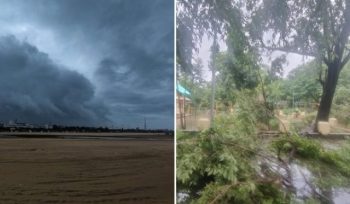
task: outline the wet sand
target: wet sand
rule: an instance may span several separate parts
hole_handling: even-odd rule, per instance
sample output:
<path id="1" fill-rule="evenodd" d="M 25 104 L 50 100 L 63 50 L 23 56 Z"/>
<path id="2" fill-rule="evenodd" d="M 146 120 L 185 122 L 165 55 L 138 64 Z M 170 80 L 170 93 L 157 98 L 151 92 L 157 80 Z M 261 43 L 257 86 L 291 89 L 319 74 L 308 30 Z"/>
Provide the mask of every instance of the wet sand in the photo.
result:
<path id="1" fill-rule="evenodd" d="M 120 141 L 106 140 L 84 140 L 54 139 L 41 138 L 31 139 L 0 139 L 0 203 L 128 203 L 173 203 L 174 181 L 173 141 L 169 137 L 164 140 L 125 140 Z"/>

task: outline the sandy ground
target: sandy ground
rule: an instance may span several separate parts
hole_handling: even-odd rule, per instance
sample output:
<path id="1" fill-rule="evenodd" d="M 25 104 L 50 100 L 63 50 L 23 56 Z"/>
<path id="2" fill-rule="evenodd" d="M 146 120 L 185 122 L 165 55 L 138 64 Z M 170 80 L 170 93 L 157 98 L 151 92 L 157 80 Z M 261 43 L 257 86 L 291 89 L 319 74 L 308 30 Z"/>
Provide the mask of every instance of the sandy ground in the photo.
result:
<path id="1" fill-rule="evenodd" d="M 89 140 L 47 139 L 0 139 L 0 203 L 99 203 L 173 203 L 174 179 L 173 140 L 144 141 L 135 140 L 125 141 Z"/>

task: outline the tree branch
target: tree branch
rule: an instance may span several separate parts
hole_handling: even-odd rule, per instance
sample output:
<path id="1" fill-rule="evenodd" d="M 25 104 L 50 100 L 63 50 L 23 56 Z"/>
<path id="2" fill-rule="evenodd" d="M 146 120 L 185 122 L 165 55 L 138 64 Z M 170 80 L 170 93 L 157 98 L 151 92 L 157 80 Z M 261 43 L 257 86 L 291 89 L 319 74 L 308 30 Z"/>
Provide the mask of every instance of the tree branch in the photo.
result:
<path id="1" fill-rule="evenodd" d="M 340 33 L 338 43 L 335 45 L 337 45 L 335 49 L 336 52 L 340 58 L 341 64 L 340 68 L 342 68 L 350 58 L 349 53 L 345 57 L 343 61 L 341 61 L 343 58 L 344 51 L 347 49 L 346 45 L 348 42 L 349 37 L 350 33 L 350 3 L 346 1 L 346 7 L 344 13 L 344 23 L 342 29 Z"/>
<path id="2" fill-rule="evenodd" d="M 222 198 L 229 189 L 240 184 L 239 181 L 238 183 L 230 184 L 231 185 L 226 185 L 222 187 L 223 189 L 223 190 L 219 192 L 217 196 L 210 202 L 210 204 L 214 204 L 217 203 L 218 200 Z"/>
<path id="3" fill-rule="evenodd" d="M 327 51 L 327 57 L 328 57 L 327 59 L 324 55 L 322 58 L 323 62 L 328 66 L 331 64 L 330 59 L 329 61 L 330 57 L 330 52 Z"/>
<path id="4" fill-rule="evenodd" d="M 288 53 L 293 53 L 306 56 L 315 57 L 317 56 L 317 53 L 300 50 L 298 50 L 298 48 L 286 46 L 284 47 L 267 46 L 264 44 L 262 44 L 262 48 L 265 49 L 272 51 L 280 51 Z"/>
<path id="5" fill-rule="evenodd" d="M 324 91 L 324 83 L 325 83 L 323 79 L 322 78 L 322 67 L 319 73 L 319 79 L 318 80 L 322 86 L 322 87 Z"/>
<path id="6" fill-rule="evenodd" d="M 340 67 L 343 68 L 346 63 L 350 60 L 350 53 L 349 51 L 342 61 Z"/>

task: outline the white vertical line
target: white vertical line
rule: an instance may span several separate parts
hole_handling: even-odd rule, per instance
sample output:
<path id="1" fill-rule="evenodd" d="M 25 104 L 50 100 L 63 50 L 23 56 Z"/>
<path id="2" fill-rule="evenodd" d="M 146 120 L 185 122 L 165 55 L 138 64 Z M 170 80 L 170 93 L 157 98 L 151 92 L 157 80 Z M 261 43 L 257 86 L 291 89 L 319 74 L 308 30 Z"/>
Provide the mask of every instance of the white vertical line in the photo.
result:
<path id="1" fill-rule="evenodd" d="M 173 94 L 174 100 L 173 98 L 174 102 L 174 203 L 177 203 L 177 198 L 176 178 L 176 148 L 177 144 L 176 137 L 176 100 L 176 48 L 177 50 L 176 45 L 176 0 L 172 0 L 174 1 L 174 43 L 173 41 L 174 45 L 174 96 Z"/>

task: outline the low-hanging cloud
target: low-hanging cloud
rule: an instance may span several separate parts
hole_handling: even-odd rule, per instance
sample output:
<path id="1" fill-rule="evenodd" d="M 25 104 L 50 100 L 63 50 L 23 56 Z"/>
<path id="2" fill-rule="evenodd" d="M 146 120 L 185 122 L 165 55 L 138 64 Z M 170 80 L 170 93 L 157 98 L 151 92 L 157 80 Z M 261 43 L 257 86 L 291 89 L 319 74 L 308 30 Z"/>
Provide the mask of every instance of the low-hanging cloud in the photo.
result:
<path id="1" fill-rule="evenodd" d="M 0 37 L 0 86 L 2 90 L 0 92 L 0 120 L 4 121 L 17 119 L 22 121 L 42 124 L 53 123 L 75 125 L 97 125 L 107 121 L 106 117 L 107 111 L 106 107 L 94 99 L 94 88 L 90 81 L 77 72 L 68 70 L 61 66 L 54 63 L 47 55 L 28 43 L 19 41 L 13 36 Z"/>
<path id="2" fill-rule="evenodd" d="M 172 74 L 170 74 L 163 76 L 157 74 L 149 77 L 150 73 L 143 73 L 144 78 L 137 69 L 133 68 L 135 65 L 127 61 L 120 63 L 112 59 L 105 58 L 107 59 L 102 60 L 96 72 L 96 80 L 103 89 L 99 91 L 99 95 L 108 105 L 115 115 L 119 116 L 116 120 L 117 124 L 129 124 L 136 120 L 136 125 L 142 124 L 144 118 L 163 127 L 169 126 L 169 121 L 173 115 L 173 91 L 170 85 L 168 92 L 163 90 L 173 82 L 168 76 Z M 167 86 L 162 85 L 164 82 Z"/>
<path id="3" fill-rule="evenodd" d="M 101 115 L 108 118 L 113 126 L 143 127 L 144 118 L 146 118 L 150 128 L 173 128 L 174 106 L 173 98 L 174 88 L 173 84 L 174 70 L 174 48 L 173 44 L 174 40 L 174 5 L 172 0 L 145 0 L 139 1 L 117 0 L 73 0 L 45 1 L 29 0 L 25 1 L 17 0 L 3 0 L 1 4 L 2 8 L 0 15 L 0 34 L 12 34 L 18 39 L 27 41 L 49 56 L 54 61 L 64 65 L 67 69 L 76 71 L 90 81 L 95 90 L 83 109 L 91 115 Z M 90 101 L 94 102 L 93 108 L 89 108 L 92 106 Z M 100 123 L 106 124 L 101 118 Z"/>

